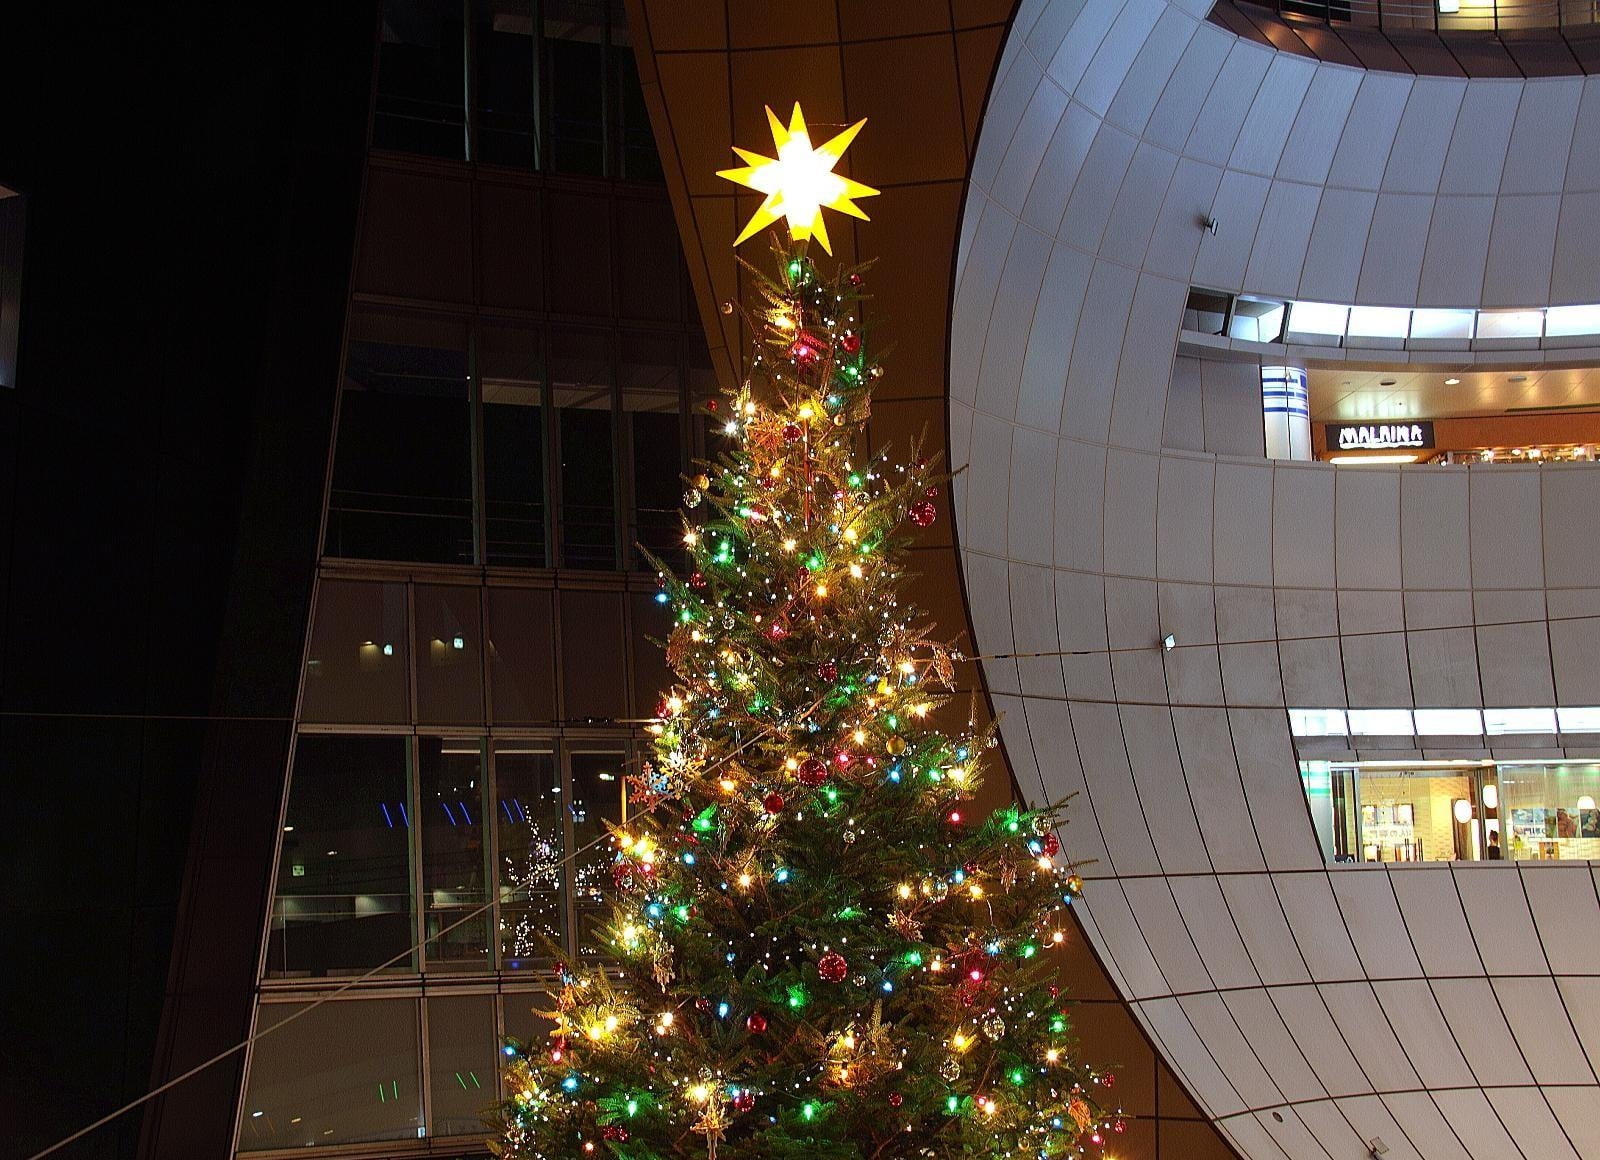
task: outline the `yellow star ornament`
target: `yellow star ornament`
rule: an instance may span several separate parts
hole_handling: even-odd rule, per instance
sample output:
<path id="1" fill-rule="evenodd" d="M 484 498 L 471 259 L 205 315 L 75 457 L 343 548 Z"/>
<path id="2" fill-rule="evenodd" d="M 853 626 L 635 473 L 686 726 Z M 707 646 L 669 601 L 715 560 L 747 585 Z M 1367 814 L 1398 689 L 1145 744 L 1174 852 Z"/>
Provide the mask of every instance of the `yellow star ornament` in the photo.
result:
<path id="1" fill-rule="evenodd" d="M 735 247 L 780 218 L 787 219 L 791 238 L 802 241 L 814 236 L 830 256 L 831 248 L 822 214 L 823 207 L 869 220 L 852 199 L 878 195 L 880 191 L 833 172 L 835 166 L 866 121 L 862 119 L 819 147 L 813 148 L 800 105 L 796 103 L 787 129 L 769 106 L 766 111 L 777 152 L 775 159 L 735 147 L 734 152 L 747 163 L 746 167 L 718 171 L 719 176 L 767 195 L 735 242 Z"/>

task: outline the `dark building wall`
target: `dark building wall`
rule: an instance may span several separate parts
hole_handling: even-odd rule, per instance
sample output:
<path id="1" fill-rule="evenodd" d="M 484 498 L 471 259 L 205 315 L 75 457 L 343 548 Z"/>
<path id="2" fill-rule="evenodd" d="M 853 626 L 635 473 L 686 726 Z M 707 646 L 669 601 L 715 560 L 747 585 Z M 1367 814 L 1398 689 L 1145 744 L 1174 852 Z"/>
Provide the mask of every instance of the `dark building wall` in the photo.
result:
<path id="1" fill-rule="evenodd" d="M 239 8 L 10 5 L 0 19 L 0 182 L 29 196 L 17 386 L 0 390 L 0 766 L 11 798 L 0 822 L 7 957 L 0 1077 L 1 1155 L 29 1155 L 244 1035 L 311 583 L 370 93 L 375 7 L 297 3 Z M 225 1149 L 237 1068 L 218 1067 L 203 1087 L 178 1088 L 167 1118 L 150 1124 L 150 1154 L 199 1156 Z M 128 1157 L 138 1150 L 142 1117 L 134 1113 L 61 1154 Z"/>

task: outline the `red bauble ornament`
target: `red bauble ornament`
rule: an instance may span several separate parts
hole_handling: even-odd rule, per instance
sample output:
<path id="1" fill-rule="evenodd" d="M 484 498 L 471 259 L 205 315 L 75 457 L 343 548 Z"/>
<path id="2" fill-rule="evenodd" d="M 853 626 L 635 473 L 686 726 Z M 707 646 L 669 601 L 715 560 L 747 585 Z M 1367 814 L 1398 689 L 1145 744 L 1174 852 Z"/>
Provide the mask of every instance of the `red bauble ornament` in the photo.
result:
<path id="1" fill-rule="evenodd" d="M 1061 846 L 1060 842 L 1057 836 L 1053 832 L 1045 835 L 1043 842 L 1043 850 L 1046 856 L 1053 857 L 1059 853 Z"/>
<path id="2" fill-rule="evenodd" d="M 841 769 L 847 767 L 853 759 L 851 754 L 843 750 L 837 750 L 834 754 L 834 760 Z"/>
<path id="3" fill-rule="evenodd" d="M 904 1100 L 903 1095 L 898 1092 L 891 1092 L 888 1097 L 888 1102 L 891 1107 L 898 1108 L 903 1104 Z"/>
<path id="4" fill-rule="evenodd" d="M 696 571 L 691 574 L 688 582 L 690 587 L 694 589 L 702 589 L 706 586 L 707 580 L 703 573 Z"/>
<path id="5" fill-rule="evenodd" d="M 1126 1129 L 1125 1121 L 1119 1119 L 1113 1122 L 1113 1131 L 1118 1134 L 1124 1133 Z"/>
<path id="6" fill-rule="evenodd" d="M 813 757 L 805 760 L 798 770 L 797 777 L 801 784 L 809 788 L 814 788 L 821 785 L 828 778 L 828 770 L 826 764 L 817 758 Z"/>
<path id="7" fill-rule="evenodd" d="M 818 978 L 825 982 L 836 984 L 844 981 L 848 972 L 848 964 L 844 956 L 836 952 L 831 951 L 824 954 L 817 963 Z"/>
<path id="8" fill-rule="evenodd" d="M 703 1012 L 709 1012 L 711 1008 L 711 1003 L 709 998 L 704 997 L 700 997 L 695 1000 L 695 1007 L 697 1011 Z"/>
<path id="9" fill-rule="evenodd" d="M 792 443 L 800 440 L 804 434 L 803 430 L 799 425 L 791 423 L 784 426 L 782 434 L 785 440 Z"/>
<path id="10" fill-rule="evenodd" d="M 853 273 L 848 276 L 848 281 L 851 286 L 860 286 L 864 282 L 861 274 Z"/>
<path id="11" fill-rule="evenodd" d="M 1103 1087 L 1110 1088 L 1114 1087 L 1115 1083 L 1115 1077 L 1114 1073 L 1108 1073 L 1100 1077 L 1100 1082 Z"/>
<path id="12" fill-rule="evenodd" d="M 670 708 L 665 698 L 658 700 L 655 707 L 655 717 L 660 718 L 666 718 L 669 714 Z"/>
<path id="13" fill-rule="evenodd" d="M 781 641 L 787 637 L 789 633 L 789 628 L 786 622 L 780 618 L 772 622 L 769 626 L 767 632 L 768 637 L 774 641 Z"/>
<path id="14" fill-rule="evenodd" d="M 926 528 L 932 525 L 937 519 L 937 510 L 934 504 L 925 499 L 912 504 L 908 512 L 909 517 L 914 524 L 921 528 Z"/>
<path id="15" fill-rule="evenodd" d="M 762 804 L 764 810 L 769 814 L 776 814 L 783 811 L 785 804 L 785 800 L 781 793 L 773 792 L 764 796 Z"/>
<path id="16" fill-rule="evenodd" d="M 849 354 L 854 354 L 858 352 L 861 346 L 861 340 L 859 336 L 851 334 L 844 336 L 841 340 L 840 345 L 842 350 Z"/>
<path id="17" fill-rule="evenodd" d="M 963 864 L 963 870 L 968 876 L 972 876 L 978 873 L 980 868 L 977 862 L 969 861 Z"/>
<path id="18" fill-rule="evenodd" d="M 746 1024 L 749 1031 L 753 1034 L 762 1034 L 768 1029 L 768 1020 L 761 1012 L 753 1012 L 747 1019 Z"/>
<path id="19" fill-rule="evenodd" d="M 837 680 L 839 671 L 837 666 L 834 662 L 826 661 L 818 665 L 817 674 L 820 679 L 826 682 L 831 683 Z"/>
<path id="20" fill-rule="evenodd" d="M 742 1089 L 732 1100 L 733 1106 L 740 1112 L 750 1111 L 755 1105 L 755 1094 L 747 1089 Z"/>
<path id="21" fill-rule="evenodd" d="M 625 1128 L 619 1125 L 608 1125 L 602 1128 L 601 1137 L 607 1141 L 626 1142 L 629 1138 L 629 1133 Z"/>

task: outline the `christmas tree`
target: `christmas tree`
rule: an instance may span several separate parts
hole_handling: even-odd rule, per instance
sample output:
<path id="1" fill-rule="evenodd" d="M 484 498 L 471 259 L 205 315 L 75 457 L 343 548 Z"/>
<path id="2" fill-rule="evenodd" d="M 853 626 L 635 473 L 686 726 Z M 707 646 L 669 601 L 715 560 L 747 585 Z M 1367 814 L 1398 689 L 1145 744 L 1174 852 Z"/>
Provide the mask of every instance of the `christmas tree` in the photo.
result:
<path id="1" fill-rule="evenodd" d="M 767 173 L 761 224 L 788 216 L 791 239 L 778 245 L 775 276 L 756 275 L 751 379 L 719 406 L 729 449 L 688 484 L 684 576 L 661 567 L 661 598 L 674 612 L 666 658 L 679 680 L 656 708 L 654 760 L 628 779 L 630 818 L 614 829 L 613 906 L 605 964 L 558 966 L 549 1043 L 507 1045 L 509 1102 L 501 1109 L 496 1154 L 515 1158 L 618 1157 L 825 1158 L 1080 1155 L 1123 1126 L 1093 1098 L 1111 1079 L 1078 1061 L 1051 959 L 1082 881 L 1059 854 L 1060 806 L 973 813 L 992 727 L 939 728 L 959 657 L 903 597 L 909 531 L 935 522 L 938 468 L 911 449 L 904 463 L 860 453 L 877 366 L 862 336 L 863 267 L 824 274 L 808 255 L 808 238 L 827 245 L 819 208 L 872 193 L 866 186 L 811 183 L 796 197 L 792 175 Z M 813 151 L 798 109 L 788 128 L 772 118 L 781 164 L 811 161 L 826 177 L 858 125 Z M 753 168 L 729 174 L 752 185 L 764 158 L 740 152 Z"/>

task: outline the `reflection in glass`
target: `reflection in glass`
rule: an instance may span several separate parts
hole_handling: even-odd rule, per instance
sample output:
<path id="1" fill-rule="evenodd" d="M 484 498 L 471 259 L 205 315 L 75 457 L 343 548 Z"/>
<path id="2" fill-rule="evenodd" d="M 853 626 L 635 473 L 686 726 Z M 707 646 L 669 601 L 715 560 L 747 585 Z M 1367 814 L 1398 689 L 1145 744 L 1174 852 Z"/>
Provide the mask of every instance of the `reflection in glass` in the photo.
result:
<path id="1" fill-rule="evenodd" d="M 623 777 L 624 756 L 620 753 L 574 753 L 571 757 L 571 799 L 568 804 L 573 837 L 578 954 L 595 956 L 603 952 L 602 928 L 609 912 L 605 899 L 613 857 L 607 822 L 618 823 L 624 820 Z"/>
<path id="2" fill-rule="evenodd" d="M 499 1058 L 495 1022 L 495 998 L 489 993 L 446 997 L 430 996 L 425 1003 L 428 1022 L 428 1064 L 431 1099 L 431 1120 L 427 1128 L 431 1136 L 484 1135 L 484 1111 L 497 1101 L 496 1078 Z"/>
<path id="3" fill-rule="evenodd" d="M 373 127 L 373 147 L 461 160 L 465 155 L 465 131 L 461 5 L 432 3 L 427 0 L 384 0 L 377 88 Z"/>
<path id="4" fill-rule="evenodd" d="M 560 784 L 552 752 L 499 744 L 495 752 L 497 800 L 495 814 L 498 849 L 499 936 L 502 965 L 508 969 L 519 969 L 546 957 L 540 941 L 544 938 L 561 945 L 565 926 L 563 853 L 566 847 Z"/>
<path id="5" fill-rule="evenodd" d="M 419 737 L 419 803 L 422 844 L 422 882 L 425 905 L 426 956 L 430 969 L 447 968 L 486 969 L 488 965 L 485 859 L 485 793 L 481 741 Z"/>
<path id="6" fill-rule="evenodd" d="M 418 720 L 427 723 L 471 724 L 483 721 L 480 588 L 475 587 L 417 585 L 414 594 L 416 681 Z"/>
<path id="7" fill-rule="evenodd" d="M 325 723 L 392 724 L 408 721 L 408 642 L 405 584 L 394 582 L 320 580 L 318 584 L 301 710 L 302 720 Z"/>
<path id="8" fill-rule="evenodd" d="M 649 119 L 634 55 L 629 46 L 627 28 L 614 26 L 611 32 L 615 41 L 611 57 L 614 79 L 615 120 L 621 155 L 620 177 L 632 180 L 660 181 L 662 174 L 661 165 Z"/>
<path id="9" fill-rule="evenodd" d="M 413 943 L 406 740 L 398 737 L 306 735 L 297 744 L 283 831 L 268 950 L 268 973 L 275 976 L 315 976 L 366 971 L 405 951 Z M 410 959 L 401 959 L 395 970 L 412 969 Z"/>
<path id="10" fill-rule="evenodd" d="M 323 1146 L 348 1142 L 415 1138 L 423 1133 L 417 1000 L 395 996 L 380 999 L 332 1000 L 299 1015 L 306 1003 L 271 1003 L 261 1006 L 257 1031 L 263 1033 L 297 1015 L 280 1029 L 260 1036 L 252 1050 L 245 1093 L 239 1145 L 240 1152 Z"/>

